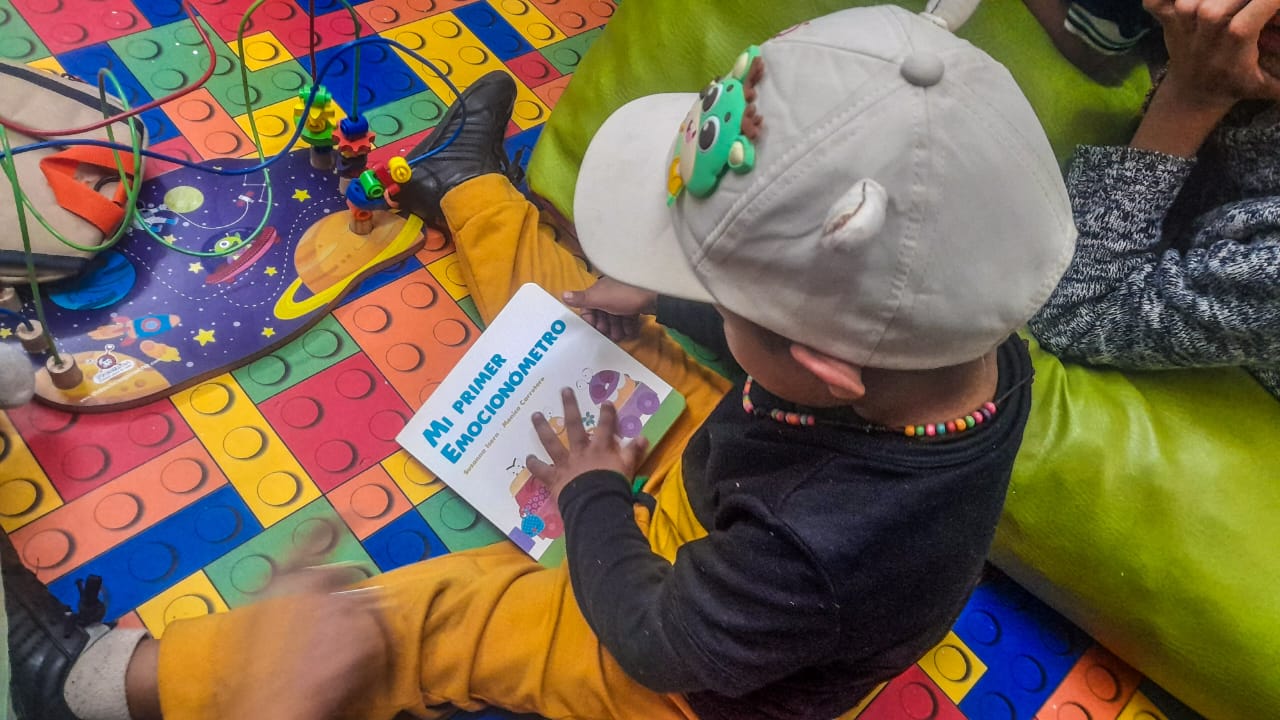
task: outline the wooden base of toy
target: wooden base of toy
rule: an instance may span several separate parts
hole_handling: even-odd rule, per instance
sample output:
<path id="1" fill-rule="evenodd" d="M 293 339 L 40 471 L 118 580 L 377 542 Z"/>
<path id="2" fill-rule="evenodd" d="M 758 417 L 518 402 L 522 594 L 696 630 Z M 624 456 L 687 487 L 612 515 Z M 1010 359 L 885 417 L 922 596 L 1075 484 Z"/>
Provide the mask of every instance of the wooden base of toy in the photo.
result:
<path id="1" fill-rule="evenodd" d="M 62 390 L 69 390 L 78 386 L 83 382 L 84 378 L 83 372 L 73 355 L 61 355 L 61 362 L 51 356 L 46 360 L 46 367 L 54 386 Z"/>
<path id="2" fill-rule="evenodd" d="M 21 298 L 13 287 L 4 287 L 0 289 L 0 308 L 8 310 L 12 312 L 21 312 L 23 304 Z"/>
<path id="3" fill-rule="evenodd" d="M 313 147 L 310 152 L 310 163 L 312 168 L 319 170 L 331 170 L 334 166 L 333 150 L 320 151 Z"/>
<path id="4" fill-rule="evenodd" d="M 37 354 L 49 350 L 49 340 L 44 331 L 43 325 L 38 320 L 30 320 L 28 324 L 18 324 L 16 334 L 24 349 L 31 354 Z"/>
<path id="5" fill-rule="evenodd" d="M 352 182 L 352 178 L 346 177 L 339 177 L 338 182 L 338 191 L 339 195 L 345 196 L 347 189 Z"/>
<path id="6" fill-rule="evenodd" d="M 352 218 L 348 227 L 351 232 L 358 235 L 369 235 L 372 231 L 374 227 L 373 215 L 371 211 L 355 209 L 352 212 Z"/>

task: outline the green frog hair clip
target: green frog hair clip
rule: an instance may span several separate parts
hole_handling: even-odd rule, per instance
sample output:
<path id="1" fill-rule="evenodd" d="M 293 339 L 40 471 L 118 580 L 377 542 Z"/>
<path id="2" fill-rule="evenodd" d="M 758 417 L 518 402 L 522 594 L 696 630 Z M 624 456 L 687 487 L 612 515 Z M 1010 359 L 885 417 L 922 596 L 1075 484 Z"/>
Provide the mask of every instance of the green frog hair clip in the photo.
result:
<path id="1" fill-rule="evenodd" d="M 762 120 L 755 110 L 756 86 L 763 76 L 764 64 L 759 47 L 753 45 L 740 54 L 729 74 L 712 82 L 700 92 L 698 100 L 682 122 L 669 171 L 668 186 L 668 205 L 673 204 L 682 191 L 687 191 L 697 197 L 707 197 L 713 193 L 727 170 L 742 174 L 751 170 L 755 163 L 755 142 L 762 128 Z"/>

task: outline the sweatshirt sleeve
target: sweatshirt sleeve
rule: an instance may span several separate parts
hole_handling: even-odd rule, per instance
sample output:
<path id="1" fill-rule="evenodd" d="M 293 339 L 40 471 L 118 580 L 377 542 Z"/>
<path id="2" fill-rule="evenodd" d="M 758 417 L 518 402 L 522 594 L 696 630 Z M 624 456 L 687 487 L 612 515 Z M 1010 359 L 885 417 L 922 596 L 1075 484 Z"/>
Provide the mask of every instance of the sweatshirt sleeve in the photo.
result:
<path id="1" fill-rule="evenodd" d="M 1067 181 L 1079 234 L 1075 256 L 1065 276 L 1029 327 L 1045 348 L 1062 357 L 1097 364 L 1144 369 L 1205 366 L 1277 366 L 1280 355 L 1280 207 L 1267 210 L 1274 218 L 1234 217 L 1229 205 L 1203 226 L 1215 228 L 1215 237 L 1201 237 L 1184 253 L 1162 244 L 1163 222 L 1194 165 L 1193 160 L 1125 147 L 1082 147 L 1078 149 Z M 1258 228 L 1269 228 L 1265 235 L 1257 235 Z"/>
<path id="2" fill-rule="evenodd" d="M 830 583 L 783 525 L 771 525 L 765 515 L 747 514 L 742 521 L 681 547 L 673 565 L 651 551 L 648 542 L 634 521 L 632 498 L 625 478 L 613 472 L 595 471 L 576 478 L 560 494 L 560 510 L 566 526 L 567 559 L 575 597 L 588 623 L 629 676 L 655 692 L 711 692 L 738 697 L 828 656 L 839 633 L 838 612 Z"/>
<path id="3" fill-rule="evenodd" d="M 660 324 L 684 334 L 721 358 L 731 357 L 724 333 L 723 319 L 713 306 L 705 303 L 679 299 L 666 296 L 658 296 L 656 318 Z"/>

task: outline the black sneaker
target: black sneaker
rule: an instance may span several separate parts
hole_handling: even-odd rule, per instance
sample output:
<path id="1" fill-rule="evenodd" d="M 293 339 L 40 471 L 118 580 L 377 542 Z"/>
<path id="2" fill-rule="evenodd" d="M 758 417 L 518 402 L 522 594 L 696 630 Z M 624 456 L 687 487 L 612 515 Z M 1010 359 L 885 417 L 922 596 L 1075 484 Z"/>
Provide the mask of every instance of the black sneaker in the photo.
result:
<path id="1" fill-rule="evenodd" d="M 7 536 L 0 534 L 0 567 L 2 571 L 8 626 L 8 644 L 12 671 L 11 696 L 17 716 L 26 720 L 77 720 L 65 702 L 63 690 L 72 666 L 88 644 L 87 626 L 101 621 L 106 610 L 98 597 L 102 579 L 91 575 L 87 581 L 77 583 L 81 593 L 79 611 L 74 613 L 51 594 L 48 589 L 22 562 Z"/>
<path id="2" fill-rule="evenodd" d="M 449 108 L 430 136 L 405 156 L 411 161 L 443 146 L 439 152 L 413 165 L 413 176 L 409 182 L 402 185 L 394 200 L 403 208 L 432 224 L 441 224 L 440 200 L 447 192 L 463 182 L 485 174 L 502 174 L 519 183 L 519 166 L 512 163 L 506 154 L 503 143 L 515 100 L 517 90 L 514 80 L 506 72 L 496 71 L 485 75 L 465 90 Z"/>

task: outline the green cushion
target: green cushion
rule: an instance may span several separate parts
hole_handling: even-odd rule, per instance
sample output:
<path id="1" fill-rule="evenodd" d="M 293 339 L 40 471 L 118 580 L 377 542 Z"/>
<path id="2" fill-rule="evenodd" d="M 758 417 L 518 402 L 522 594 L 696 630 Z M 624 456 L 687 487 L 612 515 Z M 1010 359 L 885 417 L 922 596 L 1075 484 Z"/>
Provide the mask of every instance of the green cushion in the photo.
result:
<path id="1" fill-rule="evenodd" d="M 1280 427 L 1280 404 L 1241 369 L 1216 369 L 1152 372 L 1121 372 L 1066 364 L 1032 344 L 1036 373 L 1032 411 L 993 552 L 993 560 L 1034 593 L 1070 617 L 1112 650 L 1210 719 L 1221 720 L 1275 717 L 1280 703 L 1280 475 L 1280 447 L 1271 430 Z"/>
<path id="2" fill-rule="evenodd" d="M 582 60 L 545 127 L 529 164 L 530 187 L 572 219 L 572 198 L 579 165 L 591 137 L 614 109 L 637 97 L 658 92 L 700 90 L 711 77 L 727 68 L 747 44 L 764 40 L 794 24 L 843 8 L 879 4 L 873 0 L 791 0 L 777 3 L 742 0 L 697 3 L 698 18 L 691 18 L 690 4 L 673 0 L 623 1 L 602 34 Z M 1076 143 L 1126 143 L 1132 133 L 1136 111 L 1150 86 L 1145 71 L 1135 71 L 1120 87 L 1097 86 L 1056 52 L 1047 36 L 1019 0 L 986 0 L 960 33 L 1006 64 L 1030 98 L 1061 160 L 1067 159 Z M 918 0 L 907 0 L 899 4 L 919 11 L 925 4 Z"/>
<path id="3" fill-rule="evenodd" d="M 999 565 L 1131 663 L 1211 718 L 1269 718 L 1280 705 L 1280 558 L 1273 549 L 1280 548 L 1280 444 L 1270 434 L 1280 426 L 1280 406 L 1242 371 L 1228 370 L 1128 374 L 1066 365 L 1033 347 L 1038 375 L 1033 412 L 992 556 Z M 530 167 L 531 186 L 569 216 L 577 168 L 590 137 L 613 109 L 642 94 L 699 88 L 745 47 L 805 19 L 864 2 L 811 0 L 771 3 L 744 0 L 698 3 L 696 19 L 685 0 L 626 0 L 583 60 L 542 134 Z M 1061 58 L 1019 0 L 986 0 L 962 33 L 1010 67 L 1037 111 L 1061 160 L 1075 144 L 1126 142 L 1149 83 L 1141 71 L 1114 89 L 1095 85 Z"/>

